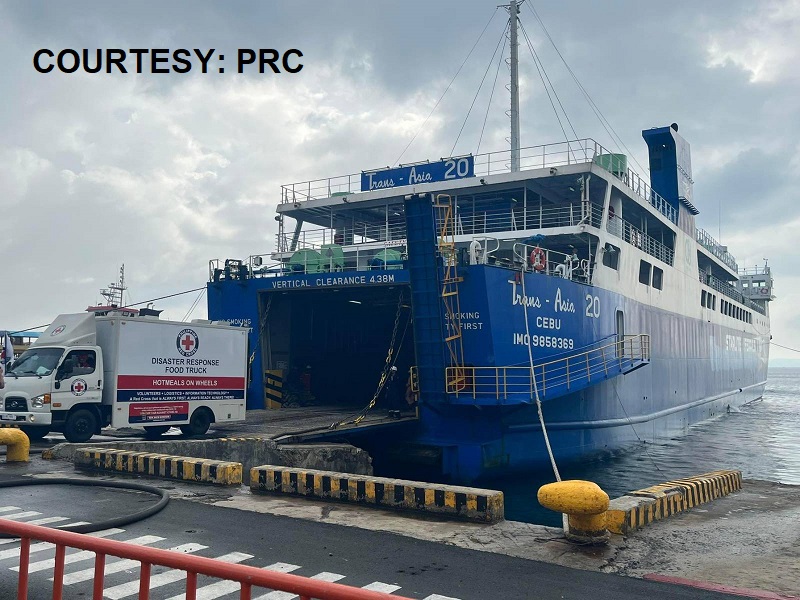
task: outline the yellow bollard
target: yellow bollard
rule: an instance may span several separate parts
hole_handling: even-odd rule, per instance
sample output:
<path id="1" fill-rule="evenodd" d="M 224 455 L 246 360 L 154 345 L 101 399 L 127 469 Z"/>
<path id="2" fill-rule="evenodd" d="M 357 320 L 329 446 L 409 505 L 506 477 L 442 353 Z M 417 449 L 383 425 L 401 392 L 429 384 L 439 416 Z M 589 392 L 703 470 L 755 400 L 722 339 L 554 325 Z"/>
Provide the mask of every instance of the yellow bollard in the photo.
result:
<path id="1" fill-rule="evenodd" d="M 22 431 L 18 429 L 4 428 L 0 430 L 0 445 L 7 445 L 6 462 L 29 462 L 29 457 L 30 441 L 27 435 Z"/>
<path id="2" fill-rule="evenodd" d="M 604 544 L 611 538 L 606 526 L 606 512 L 609 506 L 609 497 L 598 485 L 592 482 L 579 480 L 569 480 L 544 485 L 539 490 L 537 496 L 541 505 L 551 510 L 568 514 L 569 527 L 565 534 L 568 540 L 581 543 L 598 544 Z"/>

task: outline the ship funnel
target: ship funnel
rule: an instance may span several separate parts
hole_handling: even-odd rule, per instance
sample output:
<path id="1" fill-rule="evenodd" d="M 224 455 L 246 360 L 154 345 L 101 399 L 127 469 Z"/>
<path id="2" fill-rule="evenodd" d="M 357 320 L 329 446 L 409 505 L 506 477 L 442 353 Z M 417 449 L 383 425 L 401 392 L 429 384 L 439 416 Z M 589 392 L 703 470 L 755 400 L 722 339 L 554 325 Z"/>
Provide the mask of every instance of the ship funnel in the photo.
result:
<path id="1" fill-rule="evenodd" d="M 681 201 L 694 214 L 698 214 L 693 205 L 692 176 L 690 148 L 689 143 L 678 134 L 678 123 L 673 123 L 668 127 L 654 128 L 642 131 L 643 137 L 648 146 L 651 184 L 652 189 L 666 200 L 678 211 Z"/>

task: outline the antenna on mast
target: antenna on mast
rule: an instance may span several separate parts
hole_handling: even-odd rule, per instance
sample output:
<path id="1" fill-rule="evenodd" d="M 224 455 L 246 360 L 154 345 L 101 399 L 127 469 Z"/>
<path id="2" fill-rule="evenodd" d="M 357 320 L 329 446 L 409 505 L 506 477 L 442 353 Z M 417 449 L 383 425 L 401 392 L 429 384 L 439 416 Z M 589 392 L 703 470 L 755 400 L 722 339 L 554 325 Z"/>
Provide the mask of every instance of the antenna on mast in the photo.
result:
<path id="1" fill-rule="evenodd" d="M 503 5 L 509 12 L 510 50 L 510 59 L 511 81 L 510 91 L 511 93 L 511 109 L 510 113 L 511 123 L 511 171 L 516 172 L 520 170 L 520 138 L 519 115 L 519 86 L 518 63 L 518 17 L 519 11 L 518 4 L 518 0 L 511 0 L 508 6 Z"/>
<path id="2" fill-rule="evenodd" d="M 118 283 L 111 283 L 108 288 L 102 289 L 100 291 L 101 295 L 105 298 L 109 305 L 119 307 L 124 306 L 123 297 L 124 292 L 126 289 L 124 282 L 124 263 L 120 269 L 119 279 Z"/>

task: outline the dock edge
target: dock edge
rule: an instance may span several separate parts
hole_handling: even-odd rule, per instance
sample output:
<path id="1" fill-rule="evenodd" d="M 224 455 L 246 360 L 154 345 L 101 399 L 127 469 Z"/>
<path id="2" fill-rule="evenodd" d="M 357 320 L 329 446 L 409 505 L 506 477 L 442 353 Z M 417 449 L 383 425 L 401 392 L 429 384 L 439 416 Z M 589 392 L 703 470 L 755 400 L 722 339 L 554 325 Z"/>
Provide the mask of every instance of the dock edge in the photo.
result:
<path id="1" fill-rule="evenodd" d="M 606 525 L 610 532 L 624 535 L 648 524 L 729 494 L 742 488 L 741 470 L 720 470 L 701 475 L 673 480 L 629 493 L 622 497 L 611 500 L 606 516 Z"/>
<path id="2" fill-rule="evenodd" d="M 76 467 L 144 475 L 188 482 L 197 482 L 221 485 L 241 485 L 243 468 L 241 463 L 199 458 L 104 448 L 90 448 L 79 449 L 75 454 L 74 463 Z"/>
<path id="3" fill-rule="evenodd" d="M 495 523 L 504 520 L 504 496 L 500 491 L 405 480 L 308 469 L 300 469 L 270 465 L 251 468 L 250 479 L 251 491 L 255 493 L 268 493 L 292 495 L 324 500 L 332 500 L 391 509 L 419 511 L 430 514 L 486 523 Z"/>

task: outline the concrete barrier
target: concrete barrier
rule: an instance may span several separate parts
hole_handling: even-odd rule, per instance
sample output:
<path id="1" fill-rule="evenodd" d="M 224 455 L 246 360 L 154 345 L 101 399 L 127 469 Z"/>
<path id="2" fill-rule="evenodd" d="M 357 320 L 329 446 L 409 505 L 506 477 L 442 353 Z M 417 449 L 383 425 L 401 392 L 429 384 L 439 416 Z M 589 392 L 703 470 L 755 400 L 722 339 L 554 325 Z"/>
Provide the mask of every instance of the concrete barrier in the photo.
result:
<path id="1" fill-rule="evenodd" d="M 183 481 L 199 482 L 221 485 L 242 485 L 242 464 L 240 463 L 151 453 L 89 447 L 81 449 L 74 454 L 74 462 L 77 467 L 145 475 Z"/>
<path id="2" fill-rule="evenodd" d="M 296 469 L 272 465 L 263 465 L 252 469 L 250 475 L 250 487 L 252 492 L 297 495 L 315 499 L 334 500 L 386 508 L 418 511 L 480 522 L 494 523 L 504 519 L 504 494 L 498 491 L 421 482 L 316 470 Z"/>
<path id="3" fill-rule="evenodd" d="M 632 492 L 622 497 L 611 500 L 606 516 L 606 525 L 612 533 L 625 534 L 642 527 L 652 522 L 689 509 L 741 489 L 742 484 L 741 471 L 722 470 L 683 479 L 678 479 Z"/>
<path id="4" fill-rule="evenodd" d="M 271 440 L 254 437 L 240 437 L 193 440 L 168 437 L 162 440 L 97 443 L 72 444 L 64 443 L 42 452 L 43 459 L 73 460 L 77 452 L 84 448 L 113 449 L 154 453 L 173 456 L 193 457 L 242 463 L 246 480 L 249 476 L 250 469 L 259 465 L 269 464 L 308 469 L 315 469 L 365 475 L 373 473 L 370 454 L 349 444 L 313 444 L 279 445 Z"/>

